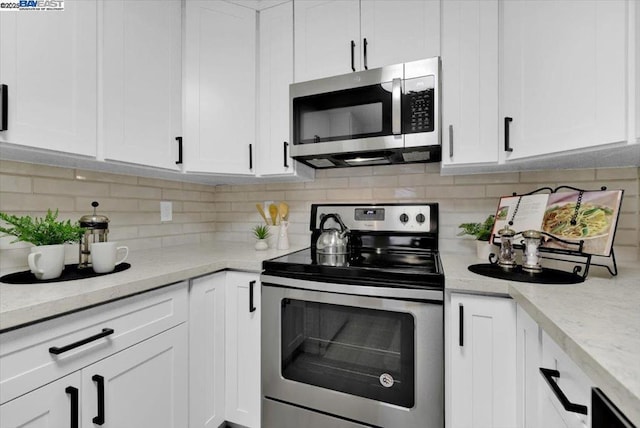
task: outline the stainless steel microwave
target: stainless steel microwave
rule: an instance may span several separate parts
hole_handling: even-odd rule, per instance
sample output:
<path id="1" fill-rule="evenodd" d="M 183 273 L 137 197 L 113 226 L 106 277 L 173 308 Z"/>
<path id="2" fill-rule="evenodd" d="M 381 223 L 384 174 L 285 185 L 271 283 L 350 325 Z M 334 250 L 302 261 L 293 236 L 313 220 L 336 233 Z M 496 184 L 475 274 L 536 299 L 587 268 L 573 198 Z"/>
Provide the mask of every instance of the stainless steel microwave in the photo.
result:
<path id="1" fill-rule="evenodd" d="M 327 168 L 421 162 L 436 162 L 441 160 L 440 103 L 440 57 L 426 59 L 290 85 L 290 110 L 291 156 L 296 159 L 315 168 Z"/>

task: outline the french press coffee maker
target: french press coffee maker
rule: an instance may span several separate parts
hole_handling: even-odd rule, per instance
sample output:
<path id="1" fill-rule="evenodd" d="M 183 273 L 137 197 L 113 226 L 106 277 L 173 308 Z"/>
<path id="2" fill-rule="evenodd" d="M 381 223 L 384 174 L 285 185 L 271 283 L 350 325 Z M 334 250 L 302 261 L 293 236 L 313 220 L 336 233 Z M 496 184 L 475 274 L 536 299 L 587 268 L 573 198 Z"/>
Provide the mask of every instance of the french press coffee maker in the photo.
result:
<path id="1" fill-rule="evenodd" d="M 79 223 L 81 227 L 85 229 L 79 248 L 79 261 L 78 268 L 81 269 L 91 267 L 91 258 L 90 247 L 92 243 L 104 242 L 108 242 L 108 227 L 109 219 L 105 216 L 96 214 L 96 209 L 100 204 L 94 200 L 91 205 L 94 209 L 93 214 L 85 215 L 80 218 Z"/>

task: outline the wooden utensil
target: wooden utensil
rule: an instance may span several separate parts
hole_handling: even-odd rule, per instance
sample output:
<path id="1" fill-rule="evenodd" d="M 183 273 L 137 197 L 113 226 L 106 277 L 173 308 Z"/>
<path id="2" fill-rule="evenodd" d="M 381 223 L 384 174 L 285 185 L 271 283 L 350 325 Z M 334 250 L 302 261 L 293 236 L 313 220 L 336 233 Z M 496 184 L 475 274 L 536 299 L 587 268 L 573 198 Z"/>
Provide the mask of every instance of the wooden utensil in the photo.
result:
<path id="1" fill-rule="evenodd" d="M 274 204 L 270 204 L 269 207 L 269 214 L 271 218 L 273 226 L 274 225 L 276 225 L 278 213 L 278 209 L 276 205 Z"/>
<path id="2" fill-rule="evenodd" d="M 289 208 L 288 204 L 284 202 L 280 202 L 279 207 L 279 214 L 282 220 L 288 220 Z"/>
<path id="3" fill-rule="evenodd" d="M 268 221 L 262 205 L 262 204 L 257 203 L 256 206 L 257 209 L 262 218 L 264 219 L 266 225 L 267 224 L 268 226 L 269 222 Z"/>

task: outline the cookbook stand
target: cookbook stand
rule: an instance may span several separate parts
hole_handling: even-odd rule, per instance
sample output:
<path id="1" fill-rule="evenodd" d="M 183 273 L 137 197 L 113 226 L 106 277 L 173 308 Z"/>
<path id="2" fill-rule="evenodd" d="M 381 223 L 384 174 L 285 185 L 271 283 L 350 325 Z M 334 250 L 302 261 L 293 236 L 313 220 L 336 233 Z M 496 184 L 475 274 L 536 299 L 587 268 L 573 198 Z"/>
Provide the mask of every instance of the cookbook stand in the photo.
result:
<path id="1" fill-rule="evenodd" d="M 523 272 L 519 266 L 515 269 L 504 269 L 498 266 L 498 256 L 492 252 L 489 257 L 489 262 L 492 268 L 486 269 L 488 273 L 478 272 L 480 264 L 475 266 L 473 270 L 471 265 L 469 269 L 479 274 L 526 282 L 561 283 L 573 283 L 582 282 L 586 279 L 591 266 L 605 267 L 612 276 L 617 276 L 618 270 L 613 247 L 608 256 L 597 255 L 583 252 L 585 240 L 570 241 L 559 238 L 546 232 L 541 231 L 544 242 L 554 241 L 562 244 L 567 248 L 553 248 L 541 246 L 538 249 L 541 258 L 565 263 L 574 264 L 571 272 L 556 269 L 544 268 L 542 273 L 533 273 Z M 525 196 L 543 192 L 555 193 L 561 189 L 570 189 L 580 192 L 579 199 L 586 190 L 568 186 L 560 186 L 555 188 L 543 187 L 528 193 L 520 195 L 514 192 L 511 196 Z M 513 248 L 520 250 L 525 250 L 524 239 L 520 239 L 519 243 L 514 243 Z M 492 243 L 500 248 L 502 242 L 493 234 Z M 515 233 L 514 238 L 522 235 L 522 231 Z M 605 259 L 603 263 L 596 263 L 595 260 Z M 605 191 L 607 186 L 603 186 L 598 190 Z M 611 232 L 615 234 L 615 229 Z"/>

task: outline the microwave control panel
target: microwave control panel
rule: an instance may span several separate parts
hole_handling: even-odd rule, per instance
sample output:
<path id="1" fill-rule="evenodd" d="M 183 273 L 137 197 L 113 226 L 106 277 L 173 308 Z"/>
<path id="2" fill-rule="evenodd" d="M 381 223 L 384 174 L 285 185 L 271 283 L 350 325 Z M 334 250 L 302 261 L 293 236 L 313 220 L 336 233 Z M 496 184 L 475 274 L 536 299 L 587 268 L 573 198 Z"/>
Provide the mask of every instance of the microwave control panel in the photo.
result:
<path id="1" fill-rule="evenodd" d="M 410 79 L 404 80 L 404 89 L 402 97 L 402 133 L 407 134 L 434 131 L 434 94 L 433 75 L 419 78 Z"/>

